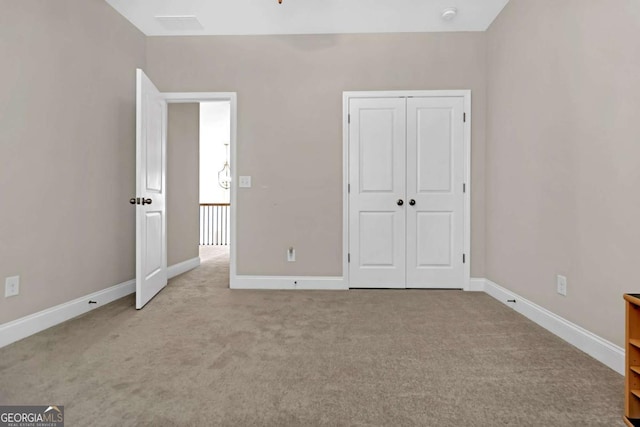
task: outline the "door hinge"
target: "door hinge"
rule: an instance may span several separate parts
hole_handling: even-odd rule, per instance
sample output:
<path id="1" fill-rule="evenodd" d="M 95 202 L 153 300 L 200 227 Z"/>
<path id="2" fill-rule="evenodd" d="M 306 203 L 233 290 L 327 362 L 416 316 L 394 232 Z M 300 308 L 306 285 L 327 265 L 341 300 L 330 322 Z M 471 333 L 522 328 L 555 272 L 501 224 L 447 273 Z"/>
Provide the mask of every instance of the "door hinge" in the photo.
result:
<path id="1" fill-rule="evenodd" d="M 348 124 L 350 124 L 351 120 L 351 116 L 352 115 L 348 114 Z"/>
<path id="2" fill-rule="evenodd" d="M 348 263 L 350 263 L 350 253 L 348 253 Z"/>
<path id="3" fill-rule="evenodd" d="M 467 123 L 466 122 L 466 113 L 467 112 L 463 113 L 463 122 Z"/>
<path id="4" fill-rule="evenodd" d="M 463 264 L 466 263 L 466 254 L 463 254 Z"/>
<path id="5" fill-rule="evenodd" d="M 350 184 L 348 184 L 348 193 L 350 193 Z"/>
<path id="6" fill-rule="evenodd" d="M 466 183 L 463 183 L 463 193 L 466 193 Z"/>

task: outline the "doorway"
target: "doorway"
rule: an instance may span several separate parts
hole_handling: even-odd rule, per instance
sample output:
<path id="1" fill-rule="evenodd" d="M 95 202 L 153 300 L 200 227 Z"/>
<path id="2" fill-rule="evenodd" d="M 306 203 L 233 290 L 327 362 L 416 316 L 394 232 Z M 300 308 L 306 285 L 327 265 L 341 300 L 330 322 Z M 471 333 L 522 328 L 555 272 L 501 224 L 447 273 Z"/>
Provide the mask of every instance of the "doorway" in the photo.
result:
<path id="1" fill-rule="evenodd" d="M 467 289 L 469 285 L 470 203 L 470 91 L 413 91 L 409 92 L 345 92 L 345 174 L 347 185 L 345 196 L 345 231 L 347 262 L 345 269 L 350 288 L 414 288 Z"/>
<path id="2" fill-rule="evenodd" d="M 199 151 L 199 247 L 200 257 L 203 262 L 208 262 L 214 260 L 219 263 L 225 263 L 229 258 L 229 249 L 231 241 L 231 171 L 233 167 L 230 160 L 231 138 L 231 108 L 230 101 L 222 100 L 218 101 L 201 102 L 199 106 L 199 122 L 200 126 Z"/>
<path id="3" fill-rule="evenodd" d="M 230 278 L 235 274 L 236 256 L 235 238 L 236 232 L 236 169 L 232 166 L 236 164 L 237 106 L 237 95 L 232 92 L 195 92 L 191 93 L 162 93 L 167 103 L 198 104 L 199 131 L 199 152 L 198 237 L 200 261 L 203 263 L 211 261 L 228 263 Z M 221 190 L 217 191 L 216 186 Z"/>

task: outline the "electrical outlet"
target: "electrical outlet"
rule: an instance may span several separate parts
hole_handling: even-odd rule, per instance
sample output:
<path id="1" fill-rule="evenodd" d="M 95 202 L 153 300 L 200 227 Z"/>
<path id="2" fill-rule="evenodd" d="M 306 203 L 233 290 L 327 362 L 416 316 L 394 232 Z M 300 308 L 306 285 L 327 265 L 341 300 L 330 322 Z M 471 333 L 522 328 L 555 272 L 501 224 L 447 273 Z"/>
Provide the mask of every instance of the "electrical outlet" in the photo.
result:
<path id="1" fill-rule="evenodd" d="M 558 275 L 557 278 L 557 293 L 561 295 L 566 296 L 567 294 L 567 278 L 564 276 Z"/>
<path id="2" fill-rule="evenodd" d="M 19 276 L 13 276 L 11 277 L 7 277 L 5 281 L 5 298 L 15 296 L 19 294 L 19 280 L 20 280 Z"/>
<path id="3" fill-rule="evenodd" d="M 295 262 L 295 249 L 292 247 L 290 247 L 287 252 L 287 261 L 290 262 Z"/>

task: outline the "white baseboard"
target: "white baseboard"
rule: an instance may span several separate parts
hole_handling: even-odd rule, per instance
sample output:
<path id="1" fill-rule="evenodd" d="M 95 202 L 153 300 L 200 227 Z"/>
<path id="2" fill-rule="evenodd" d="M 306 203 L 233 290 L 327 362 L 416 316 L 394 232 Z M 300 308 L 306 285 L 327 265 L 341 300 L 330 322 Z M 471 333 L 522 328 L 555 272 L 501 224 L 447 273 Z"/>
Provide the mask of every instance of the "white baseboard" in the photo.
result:
<path id="1" fill-rule="evenodd" d="M 111 287 L 35 313 L 7 323 L 0 325 L 0 348 L 81 315 L 135 292 L 135 279 Z M 200 258 L 198 257 L 170 266 L 167 270 L 168 279 L 200 266 Z M 95 304 L 89 304 L 89 301 L 95 301 Z"/>
<path id="2" fill-rule="evenodd" d="M 342 277 L 320 277 L 306 276 L 302 277 L 286 276 L 259 276 L 239 275 L 231 278 L 230 283 L 230 289 L 276 290 L 349 290 L 347 285 Z"/>
<path id="3" fill-rule="evenodd" d="M 169 280 L 177 276 L 195 268 L 200 266 L 201 261 L 199 257 L 194 258 L 190 259 L 177 264 L 172 265 L 167 268 L 167 276 Z"/>
<path id="4" fill-rule="evenodd" d="M 135 292 L 135 280 L 130 280 L 111 287 L 44 310 L 1 325 L 0 326 L 0 348 L 39 332 L 81 315 Z M 89 301 L 95 301 L 95 304 L 89 304 Z"/>
<path id="5" fill-rule="evenodd" d="M 469 291 L 483 291 L 504 304 L 583 351 L 620 374 L 624 375 L 625 354 L 623 349 L 608 341 L 487 279 L 475 278 L 470 281 Z M 0 348 L 100 307 L 135 292 L 135 279 L 111 287 L 4 324 L 0 326 Z M 343 277 L 315 277 L 235 276 L 231 281 L 231 289 L 294 290 L 349 290 Z M 168 268 L 168 277 L 171 278 L 190 270 L 200 265 L 200 258 L 194 258 Z M 97 304 L 89 304 L 90 299 Z M 515 299 L 516 303 L 506 302 Z"/>
<path id="6" fill-rule="evenodd" d="M 485 284 L 486 280 L 483 278 L 471 278 L 469 284 L 469 288 L 465 290 L 467 291 L 474 292 L 484 292 L 485 290 Z"/>
<path id="7" fill-rule="evenodd" d="M 620 374 L 624 376 L 625 356 L 624 349 L 561 317 L 538 305 L 504 288 L 489 280 L 485 279 L 484 284 L 484 291 L 491 296 L 561 338 Z M 516 302 L 506 302 L 509 300 L 516 300 Z"/>

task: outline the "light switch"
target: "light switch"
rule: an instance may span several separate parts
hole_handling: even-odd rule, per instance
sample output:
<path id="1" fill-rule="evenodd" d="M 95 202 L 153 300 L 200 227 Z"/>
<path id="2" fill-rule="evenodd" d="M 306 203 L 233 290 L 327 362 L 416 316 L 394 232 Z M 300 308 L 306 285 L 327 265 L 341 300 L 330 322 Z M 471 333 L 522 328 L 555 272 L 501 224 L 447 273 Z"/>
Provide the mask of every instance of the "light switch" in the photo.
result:
<path id="1" fill-rule="evenodd" d="M 242 188 L 251 188 L 252 184 L 251 183 L 251 176 L 240 176 L 239 179 L 239 187 Z"/>

